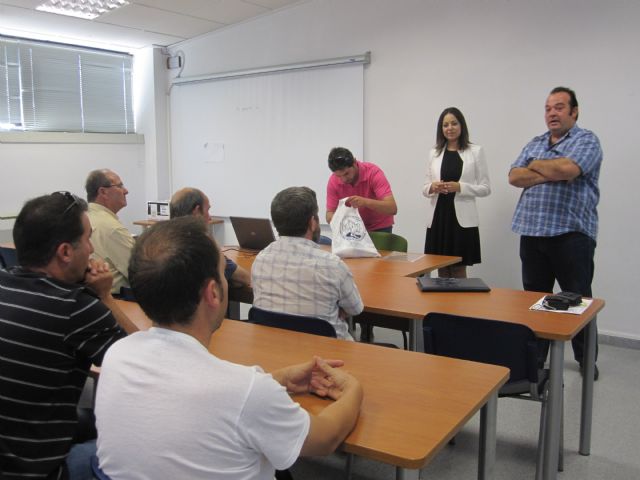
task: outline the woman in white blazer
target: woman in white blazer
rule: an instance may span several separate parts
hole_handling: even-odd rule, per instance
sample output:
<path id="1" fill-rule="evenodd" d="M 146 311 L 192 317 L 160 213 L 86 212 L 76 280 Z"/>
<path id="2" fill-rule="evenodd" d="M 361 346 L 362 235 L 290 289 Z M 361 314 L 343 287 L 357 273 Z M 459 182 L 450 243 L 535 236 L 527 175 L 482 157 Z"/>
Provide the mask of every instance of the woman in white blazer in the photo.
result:
<path id="1" fill-rule="evenodd" d="M 481 262 L 479 233 L 478 229 L 479 221 L 475 198 L 489 195 L 491 190 L 487 164 L 483 147 L 470 143 L 466 122 L 460 110 L 454 107 L 449 107 L 442 112 L 438 121 L 436 140 L 436 146 L 431 150 L 428 161 L 426 178 L 423 189 L 423 195 L 429 199 L 425 253 L 458 256 L 462 257 L 462 263 L 439 269 L 439 277 L 466 277 L 466 266 Z"/>

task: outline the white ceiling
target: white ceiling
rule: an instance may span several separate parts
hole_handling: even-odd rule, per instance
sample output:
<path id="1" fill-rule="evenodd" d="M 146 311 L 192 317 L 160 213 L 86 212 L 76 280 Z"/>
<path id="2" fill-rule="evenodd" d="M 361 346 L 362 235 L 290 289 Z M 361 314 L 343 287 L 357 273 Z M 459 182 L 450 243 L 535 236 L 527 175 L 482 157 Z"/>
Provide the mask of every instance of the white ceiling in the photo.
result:
<path id="1" fill-rule="evenodd" d="M 271 13 L 276 10 L 299 2 L 301 0 L 129 0 L 131 4 L 91 20 L 87 20 L 43 12 L 34 9 L 45 0 L 0 0 L 0 34 L 83 45 L 114 50 L 131 51 L 152 45 L 167 46 L 255 17 Z"/>

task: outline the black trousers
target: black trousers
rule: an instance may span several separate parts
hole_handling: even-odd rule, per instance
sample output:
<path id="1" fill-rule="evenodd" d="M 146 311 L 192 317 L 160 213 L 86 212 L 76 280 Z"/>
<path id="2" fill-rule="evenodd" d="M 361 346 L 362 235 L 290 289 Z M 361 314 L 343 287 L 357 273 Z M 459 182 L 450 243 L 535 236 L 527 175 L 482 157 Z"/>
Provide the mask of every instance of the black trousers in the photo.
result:
<path id="1" fill-rule="evenodd" d="M 556 281 L 562 291 L 568 291 L 578 293 L 586 297 L 592 297 L 591 285 L 594 273 L 594 255 L 596 244 L 595 240 L 581 232 L 572 232 L 552 237 L 540 237 L 522 236 L 520 242 L 520 256 L 522 263 L 522 280 L 525 291 L 552 292 Z M 585 334 L 584 329 L 571 340 L 575 358 L 579 363 L 583 362 L 585 339 Z M 548 348 L 548 341 L 541 341 L 543 347 L 542 360 L 546 359 Z M 596 342 L 596 361 L 598 353 L 598 348 Z"/>

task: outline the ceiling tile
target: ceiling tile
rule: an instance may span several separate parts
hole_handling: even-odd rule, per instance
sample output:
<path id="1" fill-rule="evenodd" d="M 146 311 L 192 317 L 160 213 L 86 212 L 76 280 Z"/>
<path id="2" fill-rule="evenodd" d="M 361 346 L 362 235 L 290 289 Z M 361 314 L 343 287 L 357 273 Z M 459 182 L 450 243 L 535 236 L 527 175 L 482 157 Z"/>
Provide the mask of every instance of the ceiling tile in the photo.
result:
<path id="1" fill-rule="evenodd" d="M 0 6 L 0 33 L 13 36 L 90 46 L 100 48 L 129 51 L 154 44 L 159 45 L 170 45 L 185 39 L 182 37 L 156 34 L 119 26 L 106 25 L 82 19 L 31 10 L 27 11 L 17 8 Z"/>
<path id="2" fill-rule="evenodd" d="M 159 9 L 136 4 L 131 4 L 116 10 L 105 14 L 94 20 L 94 22 L 115 25 L 119 25 L 139 29 L 150 32 L 160 33 L 175 36 L 189 38 L 220 28 L 222 24 L 190 16 L 169 12 Z"/>
<path id="3" fill-rule="evenodd" d="M 130 0 L 130 5 L 92 20 L 87 20 L 37 11 L 34 9 L 44 0 L 0 0 L 0 34 L 26 37 L 129 51 L 151 45 L 169 46 L 183 40 L 192 38 L 228 25 L 244 21 L 254 17 L 266 14 L 276 9 L 308 0 Z"/>
<path id="4" fill-rule="evenodd" d="M 0 0 L 0 5 L 9 5 L 14 6 L 31 9 L 35 9 L 35 7 L 41 4 L 45 0 Z"/>
<path id="5" fill-rule="evenodd" d="M 183 0 L 179 2 L 175 0 L 132 0 L 135 4 L 169 11 L 200 18 L 224 24 L 226 25 L 238 22 L 270 11 L 268 8 L 249 2 L 238 0 Z"/>
<path id="6" fill-rule="evenodd" d="M 288 5 L 292 5 L 296 3 L 301 3 L 301 0 L 245 0 L 245 1 L 259 5 L 271 9 L 277 9 Z"/>

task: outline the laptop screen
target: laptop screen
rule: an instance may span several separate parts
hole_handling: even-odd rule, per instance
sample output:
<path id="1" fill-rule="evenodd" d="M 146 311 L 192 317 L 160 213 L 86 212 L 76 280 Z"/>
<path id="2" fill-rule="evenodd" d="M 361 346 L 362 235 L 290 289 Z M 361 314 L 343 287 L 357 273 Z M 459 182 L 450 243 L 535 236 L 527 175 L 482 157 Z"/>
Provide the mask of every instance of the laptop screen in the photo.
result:
<path id="1" fill-rule="evenodd" d="M 276 241 L 270 219 L 259 218 L 237 217 L 229 217 L 237 238 L 240 248 L 251 250 L 262 250 L 272 242 Z"/>

